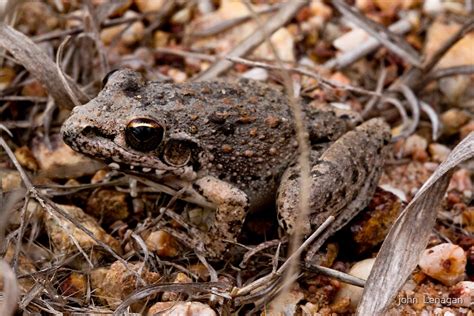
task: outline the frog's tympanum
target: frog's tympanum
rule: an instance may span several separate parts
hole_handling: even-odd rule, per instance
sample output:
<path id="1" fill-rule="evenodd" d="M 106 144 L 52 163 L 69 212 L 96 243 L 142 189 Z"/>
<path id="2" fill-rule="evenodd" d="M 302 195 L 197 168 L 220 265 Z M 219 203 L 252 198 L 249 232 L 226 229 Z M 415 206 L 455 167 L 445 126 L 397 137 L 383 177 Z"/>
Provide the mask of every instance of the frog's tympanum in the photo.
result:
<path id="1" fill-rule="evenodd" d="M 295 227 L 299 196 L 299 171 L 296 162 L 298 151 L 295 134 L 295 127 L 287 98 L 280 89 L 259 82 L 244 80 L 231 83 L 222 81 L 206 82 L 193 82 L 178 84 L 146 81 L 137 73 L 130 70 L 120 70 L 111 74 L 103 90 L 89 103 L 76 107 L 62 128 L 63 140 L 75 150 L 110 163 L 126 172 L 138 173 L 155 180 L 175 192 L 180 191 L 180 197 L 215 209 L 215 219 L 210 229 L 207 247 L 211 254 L 222 255 L 229 241 L 235 241 L 248 212 L 267 209 L 276 203 L 280 225 L 291 234 L 296 228 L 307 233 L 319 225 L 330 215 L 345 214 L 338 219 L 340 223 L 346 222 L 367 205 L 373 194 L 382 169 L 385 149 L 390 137 L 389 127 L 382 119 L 372 119 L 361 124 L 356 114 L 327 106 L 319 107 L 304 103 L 305 121 L 312 149 L 311 157 L 312 161 L 311 212 L 309 220 L 304 227 Z"/>

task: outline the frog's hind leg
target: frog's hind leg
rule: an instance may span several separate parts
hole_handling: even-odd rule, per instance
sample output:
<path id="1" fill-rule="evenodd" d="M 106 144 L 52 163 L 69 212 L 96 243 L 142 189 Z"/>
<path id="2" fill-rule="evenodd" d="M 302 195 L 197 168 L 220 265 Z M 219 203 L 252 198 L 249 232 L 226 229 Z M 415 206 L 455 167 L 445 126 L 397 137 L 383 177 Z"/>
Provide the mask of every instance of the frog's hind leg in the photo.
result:
<path id="1" fill-rule="evenodd" d="M 382 119 L 372 119 L 360 125 L 356 129 L 345 134 L 335 142 L 319 157 L 313 155 L 311 174 L 312 179 L 310 201 L 310 210 L 309 221 L 305 221 L 305 227 L 296 226 L 295 220 L 299 203 L 299 168 L 293 167 L 287 170 L 284 175 L 278 192 L 277 203 L 280 224 L 291 234 L 296 229 L 303 230 L 307 234 L 320 225 L 331 215 L 336 217 L 335 221 L 323 234 L 308 253 L 307 259 L 311 258 L 328 237 L 343 226 L 368 204 L 374 192 L 383 167 L 386 146 L 390 139 L 390 133 L 388 125 Z"/>

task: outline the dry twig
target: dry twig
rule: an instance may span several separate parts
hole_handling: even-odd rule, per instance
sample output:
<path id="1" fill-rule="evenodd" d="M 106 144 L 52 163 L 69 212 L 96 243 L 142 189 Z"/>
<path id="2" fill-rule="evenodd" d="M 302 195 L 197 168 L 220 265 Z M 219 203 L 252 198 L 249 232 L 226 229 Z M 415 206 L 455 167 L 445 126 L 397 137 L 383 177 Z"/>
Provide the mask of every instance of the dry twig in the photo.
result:
<path id="1" fill-rule="evenodd" d="M 394 33 L 375 22 L 372 21 L 360 13 L 353 7 L 351 7 L 342 0 L 332 0 L 332 2 L 341 13 L 347 18 L 356 24 L 378 40 L 383 45 L 395 54 L 406 60 L 416 67 L 421 67 L 421 60 L 417 51 L 412 48 L 403 38 Z"/>
<path id="2" fill-rule="evenodd" d="M 11 160 L 20 174 L 21 179 L 26 187 L 29 196 L 35 199 L 43 209 L 50 213 L 56 219 L 58 214 L 72 223 L 93 240 L 97 245 L 101 247 L 124 265 L 131 273 L 135 275 L 140 282 L 144 285 L 144 282 L 139 274 L 135 271 L 129 268 L 127 262 L 112 249 L 111 247 L 100 240 L 89 230 L 85 226 L 59 207 L 52 201 L 41 194 L 31 182 L 29 178 L 15 157 L 15 156 L 3 138 L 4 137 L 0 137 L 0 146 L 3 147 L 8 156 Z M 88 259 L 83 250 L 79 246 L 78 241 L 69 234 L 73 242 L 84 255 Z"/>
<path id="3" fill-rule="evenodd" d="M 4 260 L 0 260 L 0 276 L 3 280 L 2 279 L 3 287 L 3 299 L 0 299 L 0 315 L 4 315 L 6 316 L 10 315 L 14 315 L 19 297 L 20 293 L 17 281 L 15 274 L 11 268 Z"/>
<path id="4" fill-rule="evenodd" d="M 0 45 L 6 49 L 34 76 L 46 87 L 57 103 L 61 107 L 72 109 L 75 104 L 70 98 L 68 93 L 61 80 L 57 74 L 55 65 L 48 55 L 26 36 L 9 26 L 4 24 L 0 24 Z M 83 93 L 73 80 L 68 77 L 68 82 L 72 90 L 81 103 L 88 101 L 88 97 Z"/>
<path id="5" fill-rule="evenodd" d="M 214 36 L 229 29 L 245 22 L 252 18 L 252 14 L 247 14 L 249 15 L 242 16 L 235 18 L 226 20 L 218 23 L 218 24 L 210 26 L 210 27 L 204 30 L 200 30 L 196 31 L 192 30 L 188 36 L 193 37 L 205 37 Z M 281 4 L 276 4 L 260 10 L 255 10 L 258 15 L 269 14 L 281 8 Z"/>
<path id="6" fill-rule="evenodd" d="M 354 49 L 338 56 L 328 61 L 323 66 L 328 69 L 341 69 L 346 67 L 352 64 L 356 61 L 370 53 L 376 49 L 382 44 L 375 37 L 371 37 Z M 412 25 L 409 19 L 401 19 L 388 27 L 388 30 L 393 33 L 399 35 L 406 33 L 410 31 L 412 27 Z"/>
<path id="7" fill-rule="evenodd" d="M 263 41 L 291 19 L 301 8 L 307 4 L 307 1 L 288 1 L 284 6 L 262 26 L 262 28 L 257 30 L 245 39 L 227 54 L 230 57 L 240 57 L 244 56 L 260 45 Z M 233 65 L 229 60 L 221 59 L 212 65 L 205 71 L 201 73 L 192 80 L 199 81 L 208 80 L 217 77 L 222 73 L 228 70 Z"/>

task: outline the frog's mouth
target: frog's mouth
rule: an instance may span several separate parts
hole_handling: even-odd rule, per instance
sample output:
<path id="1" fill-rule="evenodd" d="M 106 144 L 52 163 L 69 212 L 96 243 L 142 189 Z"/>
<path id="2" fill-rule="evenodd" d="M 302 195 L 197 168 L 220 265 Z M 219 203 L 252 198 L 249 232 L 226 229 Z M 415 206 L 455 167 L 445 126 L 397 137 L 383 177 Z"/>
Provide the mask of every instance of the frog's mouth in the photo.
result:
<path id="1" fill-rule="evenodd" d="M 76 151 L 96 159 L 103 161 L 108 164 L 110 168 L 118 170 L 135 178 L 139 181 L 157 189 L 159 191 L 178 197 L 183 200 L 208 208 L 214 209 L 216 207 L 194 189 L 192 185 L 193 181 L 198 177 L 192 165 L 174 166 L 167 165 L 156 155 L 135 152 L 129 148 L 125 148 L 116 143 L 116 134 L 107 134 L 104 130 L 94 126 L 92 120 L 88 120 L 81 116 L 72 115 L 63 125 L 61 132 L 63 137 L 64 142 Z"/>
<path id="2" fill-rule="evenodd" d="M 132 152 L 118 145 L 110 138 L 102 136 L 95 131 L 93 136 L 76 135 L 73 139 L 67 133 L 67 131 L 63 131 L 63 136 L 64 142 L 76 151 L 96 159 L 103 160 L 111 169 L 118 170 L 147 185 L 154 188 L 158 191 L 174 196 L 178 196 L 182 200 L 210 209 L 216 209 L 215 205 L 209 201 L 193 188 L 191 184 L 198 176 L 191 166 L 174 167 L 166 165 L 156 157 L 141 155 Z M 123 162 L 131 160 L 131 164 Z"/>
<path id="3" fill-rule="evenodd" d="M 98 128 L 90 127 L 90 126 L 80 129 L 73 125 L 66 128 L 67 124 L 63 125 L 62 134 L 64 142 L 74 150 L 93 158 L 101 160 L 108 164 L 113 169 L 119 169 L 124 172 L 128 173 L 153 175 L 159 178 L 170 174 L 179 175 L 185 172 L 185 168 L 170 166 L 162 162 L 158 157 L 154 155 L 135 152 L 127 148 L 124 148 L 114 141 L 115 136 L 106 134 Z"/>

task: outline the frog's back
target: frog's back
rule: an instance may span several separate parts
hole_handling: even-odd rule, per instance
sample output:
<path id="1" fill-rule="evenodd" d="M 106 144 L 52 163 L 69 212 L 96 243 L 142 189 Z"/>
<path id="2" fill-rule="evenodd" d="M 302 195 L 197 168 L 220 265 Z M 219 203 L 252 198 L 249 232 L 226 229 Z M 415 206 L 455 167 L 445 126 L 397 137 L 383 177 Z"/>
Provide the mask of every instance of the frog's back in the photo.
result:
<path id="1" fill-rule="evenodd" d="M 246 192 L 254 205 L 258 207 L 273 199 L 281 174 L 295 155 L 296 145 L 293 126 L 286 96 L 277 88 L 254 81 L 242 80 L 235 82 L 224 82 L 218 81 L 177 84 L 150 83 L 147 91 L 151 91 L 147 99 L 154 104 L 165 118 L 171 133 L 189 135 L 198 141 L 207 155 L 201 167 L 202 172 L 215 176 L 225 181 L 233 183 Z"/>
<path id="2" fill-rule="evenodd" d="M 196 82 L 188 82 L 179 84 L 155 82 L 149 82 L 146 88 L 146 94 L 149 101 L 174 113 L 187 112 L 194 110 L 196 114 L 206 114 L 210 115 L 214 112 L 218 111 L 237 112 L 244 114 L 259 113 L 271 113 L 288 118 L 291 116 L 288 106 L 287 98 L 283 92 L 278 87 L 250 80 L 241 79 L 233 82 L 218 81 Z M 182 108 L 186 105 L 186 109 Z"/>

